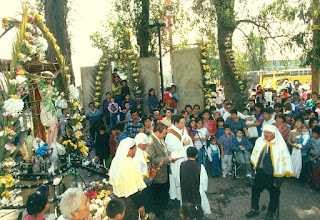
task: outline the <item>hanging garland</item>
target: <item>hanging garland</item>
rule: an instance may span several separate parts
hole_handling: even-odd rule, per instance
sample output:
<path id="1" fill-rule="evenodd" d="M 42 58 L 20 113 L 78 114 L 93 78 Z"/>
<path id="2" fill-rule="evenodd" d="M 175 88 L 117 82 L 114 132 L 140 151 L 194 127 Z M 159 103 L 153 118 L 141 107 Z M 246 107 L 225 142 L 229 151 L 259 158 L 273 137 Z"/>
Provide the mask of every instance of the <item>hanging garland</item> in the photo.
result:
<path id="1" fill-rule="evenodd" d="M 143 89 L 140 81 L 139 74 L 139 68 L 137 65 L 137 59 L 138 55 L 133 52 L 135 51 L 131 50 L 127 50 L 128 54 L 129 61 L 131 65 L 130 65 L 132 69 L 132 77 L 130 77 L 130 81 L 133 87 L 133 89 L 136 101 L 137 110 L 139 114 L 142 112 L 142 104 L 144 100 L 142 99 L 144 98 L 142 94 L 143 94 Z"/>
<path id="2" fill-rule="evenodd" d="M 94 89 L 94 97 L 93 99 L 95 107 L 98 108 L 100 106 L 100 102 L 99 101 L 101 98 L 101 80 L 104 73 L 104 70 L 108 63 L 108 59 L 106 58 L 101 58 L 101 59 L 98 66 L 98 71 L 95 73 L 94 78 L 94 84 L 95 82 Z"/>
<path id="3" fill-rule="evenodd" d="M 122 63 L 125 63 L 125 59 L 129 63 L 128 68 L 131 68 L 127 71 L 132 72 L 132 77 L 129 77 L 131 85 L 132 85 L 134 93 L 134 95 L 138 112 L 141 113 L 143 100 L 144 99 L 142 89 L 141 83 L 139 79 L 139 69 L 137 66 L 137 59 L 138 55 L 132 50 L 127 50 L 125 51 L 115 52 L 114 55 L 108 54 L 110 55 L 103 55 L 103 56 L 100 60 L 97 66 L 97 71 L 94 76 L 94 96 L 93 100 L 96 108 L 100 106 L 101 94 L 101 86 L 102 82 L 101 82 L 103 74 L 104 74 L 103 69 L 104 71 L 108 64 L 108 62 L 114 61 Z"/>
<path id="4" fill-rule="evenodd" d="M 216 96 L 216 92 L 213 90 L 211 85 L 213 84 L 212 77 L 211 69 L 209 65 L 208 47 L 208 43 L 206 40 L 201 48 L 201 58 L 200 62 L 202 66 L 203 85 L 204 97 L 204 103 L 205 109 L 209 109 L 213 102 L 213 100 Z"/>
<path id="5" fill-rule="evenodd" d="M 227 55 L 228 59 L 229 60 L 227 60 L 233 71 L 234 72 L 236 81 L 239 85 L 240 90 L 242 94 L 246 94 L 247 85 L 248 81 L 246 77 L 243 74 L 242 76 L 240 72 L 237 68 L 236 65 L 234 52 L 232 48 L 232 34 L 229 34 L 228 38 L 227 36 L 226 38 L 225 45 L 226 49 L 225 51 Z M 242 99 L 247 100 L 247 96 Z"/>

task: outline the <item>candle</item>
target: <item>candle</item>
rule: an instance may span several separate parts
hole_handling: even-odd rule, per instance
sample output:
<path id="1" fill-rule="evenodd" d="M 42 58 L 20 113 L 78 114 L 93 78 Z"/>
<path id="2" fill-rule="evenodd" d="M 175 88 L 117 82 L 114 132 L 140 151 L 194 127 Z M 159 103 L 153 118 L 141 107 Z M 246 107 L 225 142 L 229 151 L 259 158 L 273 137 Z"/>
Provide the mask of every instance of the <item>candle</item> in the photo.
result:
<path id="1" fill-rule="evenodd" d="M 106 163 L 104 158 L 103 161 L 104 169 L 106 167 Z"/>

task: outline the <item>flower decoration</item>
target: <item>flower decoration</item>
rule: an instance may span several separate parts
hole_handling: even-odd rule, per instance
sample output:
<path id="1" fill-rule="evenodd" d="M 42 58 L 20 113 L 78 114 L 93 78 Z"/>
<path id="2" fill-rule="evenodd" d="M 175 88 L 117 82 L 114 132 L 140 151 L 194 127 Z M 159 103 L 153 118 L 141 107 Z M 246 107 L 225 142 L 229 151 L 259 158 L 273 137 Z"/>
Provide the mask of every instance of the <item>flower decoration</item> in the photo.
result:
<path id="1" fill-rule="evenodd" d="M 90 217 L 93 219 L 103 219 L 106 215 L 106 207 L 109 202 L 111 199 L 109 196 L 111 192 L 111 187 L 107 181 L 105 180 L 104 179 L 102 183 L 96 182 L 92 182 L 86 186 L 85 193 L 88 198 L 91 199 L 91 203 L 89 207 L 90 213 Z"/>
<path id="2" fill-rule="evenodd" d="M 212 83 L 213 85 L 211 69 L 208 63 L 209 56 L 208 55 L 208 42 L 204 42 L 204 44 L 201 48 L 201 58 L 200 62 L 202 66 L 203 84 L 204 98 L 205 108 L 208 109 L 209 109 L 212 104 L 213 100 L 215 97 L 215 91 L 212 90 L 211 85 Z"/>
<path id="3" fill-rule="evenodd" d="M 137 109 L 139 113 L 143 110 L 142 109 L 143 97 L 141 92 L 142 90 L 142 86 L 139 77 L 139 68 L 137 65 L 136 58 L 137 60 L 137 54 L 133 53 L 135 52 L 131 50 L 129 50 L 127 51 L 129 56 L 128 57 L 130 61 L 132 68 L 132 76 L 130 79 L 132 84 L 135 91 L 135 97 L 137 105 Z"/>
<path id="4" fill-rule="evenodd" d="M 44 158 L 44 157 L 49 155 L 51 152 L 51 148 L 49 148 L 47 143 L 44 144 L 36 149 L 35 152 L 40 158 Z"/>
<path id="5" fill-rule="evenodd" d="M 10 152 L 11 155 L 16 149 L 16 148 L 12 143 L 8 143 L 5 145 L 5 149 Z"/>
<path id="6" fill-rule="evenodd" d="M 71 99 L 75 100 L 79 100 L 79 93 L 80 95 L 79 89 L 72 84 L 72 85 L 69 86 L 69 91 Z"/>
<path id="7" fill-rule="evenodd" d="M 4 107 L 3 105 L 4 111 L 3 116 L 6 116 L 19 117 L 19 116 L 22 112 L 24 106 L 24 102 L 19 98 L 17 97 L 13 97 L 15 98 L 9 98 L 8 100 L 4 101 Z"/>

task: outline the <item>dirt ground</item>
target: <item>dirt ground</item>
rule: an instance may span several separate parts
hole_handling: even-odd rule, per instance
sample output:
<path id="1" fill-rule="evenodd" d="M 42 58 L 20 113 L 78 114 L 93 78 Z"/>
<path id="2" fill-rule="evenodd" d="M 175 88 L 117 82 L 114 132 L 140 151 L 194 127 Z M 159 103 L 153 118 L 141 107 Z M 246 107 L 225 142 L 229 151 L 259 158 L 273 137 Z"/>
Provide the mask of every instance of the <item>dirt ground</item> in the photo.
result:
<path id="1" fill-rule="evenodd" d="M 210 202 L 212 214 L 206 217 L 208 219 L 238 220 L 247 219 L 244 214 L 250 210 L 251 198 L 251 188 L 253 179 L 234 179 L 230 176 L 223 178 L 213 178 L 209 177 L 209 187 L 207 193 L 208 198 Z M 281 188 L 280 205 L 280 218 L 284 220 L 320 220 L 320 191 L 316 191 L 308 185 L 302 186 L 295 180 L 291 178 L 284 181 Z M 21 210 L 0 210 L 0 220 L 16 220 Z M 265 214 L 269 199 L 269 195 L 267 191 L 264 191 L 261 196 L 260 205 L 262 211 L 259 216 L 252 219 L 261 219 L 261 216 Z M 179 220 L 178 209 L 167 209 L 166 216 L 168 220 Z M 103 178 L 97 175 L 88 176 L 86 171 L 79 171 L 86 183 L 101 179 Z M 82 182 L 80 178 L 72 178 L 71 181 L 74 186 Z M 21 204 L 21 199 L 15 202 L 17 204 Z M 154 219 L 153 214 L 150 219 Z"/>

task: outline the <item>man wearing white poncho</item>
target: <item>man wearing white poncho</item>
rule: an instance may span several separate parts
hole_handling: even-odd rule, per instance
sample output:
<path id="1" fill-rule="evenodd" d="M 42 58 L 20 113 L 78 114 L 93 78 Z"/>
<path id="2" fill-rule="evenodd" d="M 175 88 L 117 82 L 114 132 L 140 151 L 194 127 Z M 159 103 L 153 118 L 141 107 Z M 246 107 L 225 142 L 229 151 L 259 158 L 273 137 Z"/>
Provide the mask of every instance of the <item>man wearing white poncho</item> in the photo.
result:
<path id="1" fill-rule="evenodd" d="M 131 138 L 127 138 L 122 140 L 118 148 L 115 156 L 111 164 L 110 170 L 109 172 L 110 182 L 113 187 L 113 191 L 115 195 L 123 199 L 126 205 L 126 215 L 124 219 L 138 219 L 138 214 L 144 215 L 145 214 L 143 198 L 140 192 L 147 187 L 143 180 L 140 170 L 133 159 L 135 155 L 136 151 L 135 141 Z"/>
<path id="2" fill-rule="evenodd" d="M 267 215 L 262 217 L 264 219 L 275 219 L 274 216 L 279 204 L 280 191 L 280 187 L 283 179 L 283 177 L 294 177 L 292 164 L 290 155 L 286 144 L 280 132 L 275 126 L 271 125 L 267 125 L 263 127 L 263 137 L 258 138 L 257 140 L 251 156 L 251 162 L 256 170 L 257 171 L 252 189 L 252 195 L 251 206 L 252 210 L 244 215 L 249 218 L 259 215 L 259 205 L 260 193 L 265 189 L 269 190 L 270 196 L 270 200 L 268 208 Z"/>
<path id="3" fill-rule="evenodd" d="M 178 176 L 177 175 L 180 168 L 180 164 L 187 159 L 186 151 L 189 146 L 192 146 L 192 141 L 185 128 L 185 120 L 182 116 L 178 115 L 173 117 L 173 125 L 169 129 L 165 140 L 168 150 L 171 154 L 171 157 L 178 159 L 170 164 L 171 172 L 169 175 L 170 185 L 169 195 L 171 200 L 175 200 L 176 199 L 181 200 L 181 194 L 180 187 L 176 184 Z"/>

